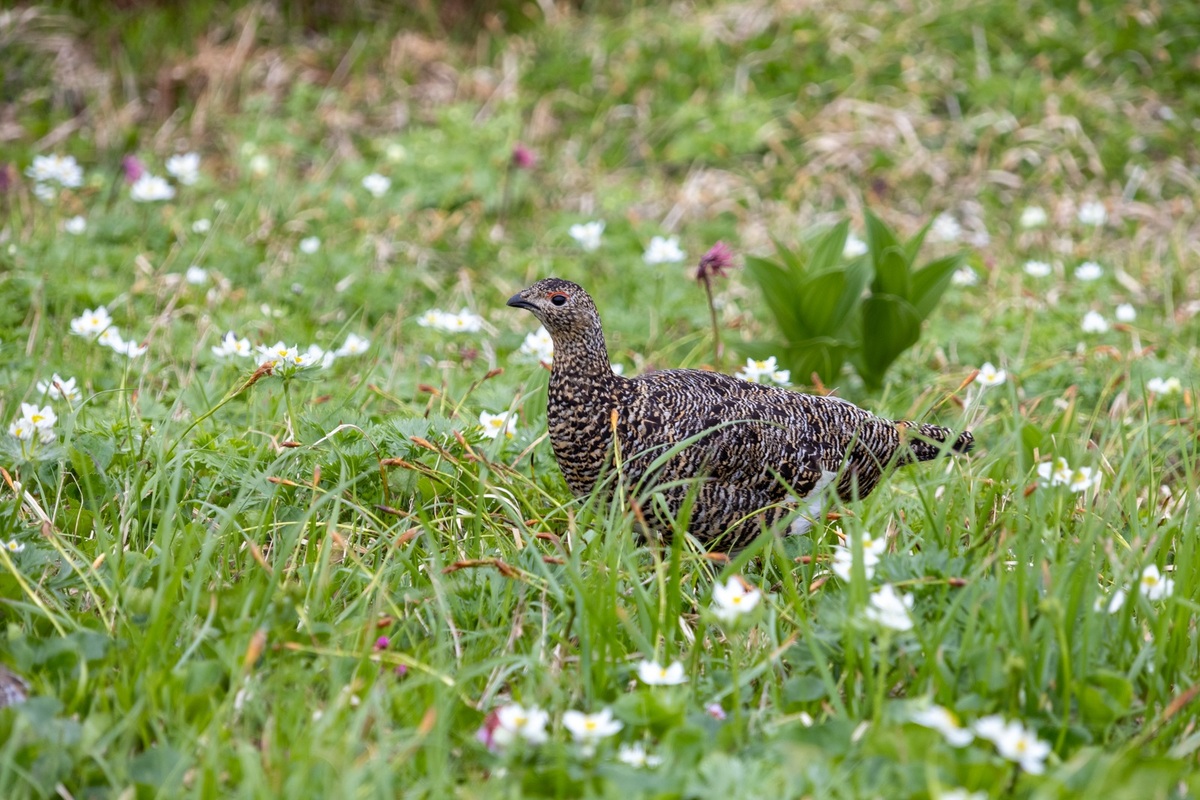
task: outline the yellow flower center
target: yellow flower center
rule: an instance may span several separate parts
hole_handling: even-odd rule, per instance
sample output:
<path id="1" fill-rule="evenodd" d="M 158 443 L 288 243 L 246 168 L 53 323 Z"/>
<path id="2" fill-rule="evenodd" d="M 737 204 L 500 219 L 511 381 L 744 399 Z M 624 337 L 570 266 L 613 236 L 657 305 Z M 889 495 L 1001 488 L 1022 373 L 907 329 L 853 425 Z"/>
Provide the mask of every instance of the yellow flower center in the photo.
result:
<path id="1" fill-rule="evenodd" d="M 594 731 L 597 727 L 597 723 L 592 720 L 585 721 L 585 726 L 586 730 L 590 731 Z"/>

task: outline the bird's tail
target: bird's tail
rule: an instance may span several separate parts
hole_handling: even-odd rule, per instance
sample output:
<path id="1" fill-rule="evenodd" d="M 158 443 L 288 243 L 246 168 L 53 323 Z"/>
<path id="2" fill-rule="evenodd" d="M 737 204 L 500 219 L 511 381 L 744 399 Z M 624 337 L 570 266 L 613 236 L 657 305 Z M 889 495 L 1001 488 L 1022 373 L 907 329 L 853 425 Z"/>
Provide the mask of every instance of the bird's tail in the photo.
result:
<path id="1" fill-rule="evenodd" d="M 947 453 L 947 443 L 949 453 L 969 453 L 974 444 L 974 438 L 970 430 L 957 433 L 945 427 L 897 420 L 896 425 L 900 432 L 902 448 L 906 447 L 913 454 L 911 458 L 900 457 L 901 464 L 917 461 L 929 461 Z"/>

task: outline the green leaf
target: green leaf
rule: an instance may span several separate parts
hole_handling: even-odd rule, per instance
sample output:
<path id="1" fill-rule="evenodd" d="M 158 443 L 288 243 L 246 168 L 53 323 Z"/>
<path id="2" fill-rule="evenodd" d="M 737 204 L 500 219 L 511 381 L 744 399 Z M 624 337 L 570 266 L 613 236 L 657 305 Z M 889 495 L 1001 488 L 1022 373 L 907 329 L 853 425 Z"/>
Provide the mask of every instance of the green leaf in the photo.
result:
<path id="1" fill-rule="evenodd" d="M 954 272 L 963 264 L 965 254 L 959 253 L 930 262 L 912 276 L 911 294 L 910 299 L 918 314 L 922 320 L 928 318 L 951 282 Z"/>
<path id="2" fill-rule="evenodd" d="M 844 220 L 819 237 L 813 245 L 812 255 L 809 261 L 808 268 L 811 273 L 818 273 L 837 269 L 842 265 L 844 248 L 849 232 L 850 224 L 848 220 Z"/>
<path id="3" fill-rule="evenodd" d="M 758 285 L 775 320 L 787 339 L 792 340 L 807 338 L 812 335 L 800 318 L 795 299 L 797 288 L 791 275 L 777 263 L 770 260 L 752 256 L 746 256 L 746 271 Z"/>
<path id="4" fill-rule="evenodd" d="M 798 311 L 804 327 L 816 336 L 831 336 L 844 326 L 845 317 L 856 297 L 848 291 L 848 274 L 844 271 L 831 271 L 815 275 L 804 283 L 797 295 Z"/>
<path id="5" fill-rule="evenodd" d="M 875 388 L 879 387 L 887 370 L 899 355 L 918 341 L 921 321 L 915 309 L 906 299 L 892 295 L 873 295 L 865 300 L 862 307 L 863 317 L 863 329 L 862 350 L 859 363 L 861 375 L 866 383 Z"/>
<path id="6" fill-rule="evenodd" d="M 892 294 L 904 299 L 910 299 L 910 281 L 911 261 L 892 230 L 879 218 L 868 211 L 866 215 L 867 233 L 871 260 L 874 268 L 874 279 L 871 291 L 876 294 Z"/>
<path id="7" fill-rule="evenodd" d="M 921 247 L 932 225 L 933 220 L 929 220 L 913 237 L 903 244 L 909 263 L 915 263 Z"/>

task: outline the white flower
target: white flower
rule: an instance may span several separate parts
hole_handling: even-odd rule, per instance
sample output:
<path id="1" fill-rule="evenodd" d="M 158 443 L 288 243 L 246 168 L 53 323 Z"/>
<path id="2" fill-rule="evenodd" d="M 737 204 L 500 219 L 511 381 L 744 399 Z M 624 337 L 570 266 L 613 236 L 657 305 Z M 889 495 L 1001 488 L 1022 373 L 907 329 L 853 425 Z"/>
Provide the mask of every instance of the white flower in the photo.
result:
<path id="1" fill-rule="evenodd" d="M 248 339 L 242 338 L 239 339 L 234 332 L 228 331 L 219 344 L 211 348 L 215 356 L 223 358 L 231 356 L 248 357 L 253 357 L 253 350 Z"/>
<path id="2" fill-rule="evenodd" d="M 984 229 L 979 229 L 974 231 L 967 233 L 964 238 L 967 243 L 976 248 L 982 248 L 990 244 L 990 234 Z"/>
<path id="3" fill-rule="evenodd" d="M 943 791 L 937 796 L 938 800 L 988 800 L 988 795 L 986 791 L 982 791 L 970 792 L 963 787 Z"/>
<path id="4" fill-rule="evenodd" d="M 912 713 L 909 718 L 913 722 L 924 727 L 932 729 L 941 733 L 948 743 L 955 747 L 964 747 L 972 741 L 974 736 L 970 730 L 961 726 L 958 719 L 952 712 L 945 708 L 938 705 L 934 705 Z"/>
<path id="5" fill-rule="evenodd" d="M 194 151 L 188 153 L 171 156 L 166 162 L 165 166 L 167 173 L 175 177 L 180 184 L 187 185 L 192 185 L 196 183 L 199 177 L 200 155 Z"/>
<path id="6" fill-rule="evenodd" d="M 498 709 L 496 713 L 497 726 L 492 734 L 493 740 L 497 745 L 505 746 L 512 743 L 518 736 L 533 744 L 542 744 L 548 740 L 546 729 L 549 718 L 548 713 L 535 706 L 527 709 L 516 703 L 512 703 Z"/>
<path id="7" fill-rule="evenodd" d="M 35 196 L 44 203 L 50 203 L 56 198 L 57 193 L 53 187 L 48 184 L 40 183 L 35 183 L 33 191 Z"/>
<path id="8" fill-rule="evenodd" d="M 1165 379 L 1157 377 L 1149 379 L 1146 383 L 1146 388 L 1151 392 L 1158 395 L 1165 396 L 1182 393 L 1182 385 L 1179 378 L 1173 376 Z"/>
<path id="9" fill-rule="evenodd" d="M 860 239 L 855 234 L 850 234 L 847 238 L 843 250 L 843 257 L 849 259 L 857 258 L 867 253 L 869 248 L 866 242 Z"/>
<path id="10" fill-rule="evenodd" d="M 481 316 L 475 314 L 464 308 L 456 315 L 448 315 L 446 320 L 449 332 L 465 332 L 472 333 L 479 332 L 482 328 L 484 320 Z"/>
<path id="11" fill-rule="evenodd" d="M 70 322 L 70 329 L 73 334 L 88 337 L 95 337 L 111 326 L 112 321 L 108 311 L 105 307 L 99 307 L 94 310 L 86 309 L 83 314 Z"/>
<path id="12" fill-rule="evenodd" d="M 259 353 L 265 357 L 264 363 L 270 363 L 276 367 L 287 365 L 294 365 L 300 357 L 297 346 L 288 347 L 284 342 L 280 341 L 271 346 L 261 345 L 256 348 Z"/>
<path id="13" fill-rule="evenodd" d="M 1019 222 L 1020 227 L 1025 228 L 1035 228 L 1043 226 L 1048 222 L 1048 216 L 1045 210 L 1038 206 L 1028 206 L 1022 210 Z"/>
<path id="14" fill-rule="evenodd" d="M 747 359 L 746 363 L 735 376 L 751 382 L 760 383 L 774 382 L 783 385 L 787 385 L 790 379 L 790 371 L 778 369 L 776 357 L 772 356 L 764 360 Z"/>
<path id="15" fill-rule="evenodd" d="M 133 184 L 130 188 L 130 197 L 136 202 L 153 202 L 169 200 L 175 196 L 175 189 L 162 176 L 155 176 L 145 171 Z"/>
<path id="16" fill-rule="evenodd" d="M 758 604 L 761 599 L 761 592 L 756 588 L 747 586 L 736 576 L 732 576 L 723 584 L 714 585 L 712 595 L 712 612 L 720 620 L 727 623 L 732 623 L 740 616 L 750 613 Z"/>
<path id="17" fill-rule="evenodd" d="M 1092 261 L 1088 261 L 1079 265 L 1074 271 L 1074 275 L 1077 280 L 1085 282 L 1089 282 L 1094 281 L 1102 277 L 1104 271 L 1102 266 L 1096 262 Z"/>
<path id="18" fill-rule="evenodd" d="M 21 409 L 22 413 L 20 419 L 10 426 L 9 432 L 17 438 L 26 441 L 32 440 L 35 432 L 42 443 L 48 443 L 54 440 L 55 436 L 53 429 L 54 425 L 57 421 L 57 416 L 49 405 L 40 408 L 35 404 L 21 403 Z"/>
<path id="19" fill-rule="evenodd" d="M 899 594 L 891 584 L 886 584 L 870 595 L 868 606 L 865 610 L 865 615 L 868 620 L 890 629 L 900 631 L 906 631 L 912 629 L 913 623 L 910 613 L 914 600 L 912 596 Z"/>
<path id="20" fill-rule="evenodd" d="M 5 546 L 10 553 L 16 554 L 22 552 L 25 548 L 24 544 L 14 539 L 10 539 Z"/>
<path id="21" fill-rule="evenodd" d="M 1091 488 L 1099 486 L 1101 479 L 1101 475 L 1098 470 L 1094 470 L 1088 467 L 1080 467 L 1071 471 L 1071 476 L 1067 487 L 1073 492 L 1079 493 L 1084 492 Z"/>
<path id="22" fill-rule="evenodd" d="M 1077 215 L 1078 220 L 1081 224 L 1093 226 L 1099 226 L 1104 224 L 1107 219 L 1107 210 L 1103 203 L 1096 201 L 1086 201 L 1079 207 Z"/>
<path id="23" fill-rule="evenodd" d="M 36 427 L 26 419 L 22 418 L 18 418 L 9 424 L 8 433 L 15 438 L 22 441 L 31 441 L 37 431 Z"/>
<path id="24" fill-rule="evenodd" d="M 934 221 L 931 228 L 930 235 L 934 241 L 949 242 L 953 242 L 959 240 L 962 235 L 962 228 L 958 221 L 949 213 L 943 212 Z"/>
<path id="25" fill-rule="evenodd" d="M 85 217 L 77 215 L 66 220 L 63 225 L 64 231 L 73 235 L 81 235 L 86 231 L 87 225 L 87 221 Z"/>
<path id="26" fill-rule="evenodd" d="M 623 364 L 613 362 L 610 366 L 614 374 L 618 376 L 623 376 L 625 368 Z"/>
<path id="27" fill-rule="evenodd" d="M 432 309 L 425 312 L 417 320 L 418 324 L 422 327 L 432 328 L 436 330 L 445 330 L 446 320 L 451 315 L 439 309 Z"/>
<path id="28" fill-rule="evenodd" d="M 978 274 L 971 268 L 964 266 L 956 270 L 951 277 L 952 284 L 958 286 L 967 286 L 976 285 L 979 280 Z"/>
<path id="29" fill-rule="evenodd" d="M 1024 263 L 1023 269 L 1026 274 L 1030 276 L 1039 278 L 1049 276 L 1052 270 L 1051 265 L 1047 262 L 1035 260 L 1029 260 Z"/>
<path id="30" fill-rule="evenodd" d="M 208 271 L 196 265 L 192 265 L 185 271 L 185 280 L 188 284 L 195 285 L 204 285 L 208 280 Z"/>
<path id="31" fill-rule="evenodd" d="M 1029 774 L 1040 774 L 1044 771 L 1045 761 L 1051 751 L 1050 745 L 1037 738 L 1033 732 L 1027 729 L 1018 721 L 1006 722 L 1003 718 L 994 715 L 979 719 L 971 726 L 976 735 L 993 743 L 1002 757 L 1019 764 Z"/>
<path id="32" fill-rule="evenodd" d="M 593 252 L 599 248 L 606 222 L 598 220 L 580 224 L 573 224 L 569 229 L 569 234 L 585 252 Z"/>
<path id="33" fill-rule="evenodd" d="M 299 243 L 299 250 L 305 254 L 313 254 L 317 252 L 320 246 L 321 242 L 320 238 L 316 236 L 312 236 L 302 239 Z"/>
<path id="34" fill-rule="evenodd" d="M 539 362 L 552 363 L 554 352 L 554 346 L 552 338 L 544 326 L 540 326 L 536 331 L 527 335 L 519 350 L 522 354 L 534 356 Z"/>
<path id="35" fill-rule="evenodd" d="M 1064 457 L 1058 457 L 1052 462 L 1046 462 L 1038 465 L 1037 471 L 1040 478 L 1046 485 L 1062 485 L 1071 483 L 1074 472 Z"/>
<path id="36" fill-rule="evenodd" d="M 654 236 L 643 255 L 644 262 L 648 265 L 681 262 L 686 258 L 684 251 L 680 248 L 677 237 L 666 238 L 659 236 Z"/>
<path id="37" fill-rule="evenodd" d="M 26 175 L 39 184 L 57 182 L 61 187 L 74 188 L 81 186 L 83 181 L 83 172 L 73 156 L 62 156 L 54 154 L 45 156 L 35 156 L 31 165 L 26 171 Z"/>
<path id="38" fill-rule="evenodd" d="M 1135 321 L 1137 314 L 1135 307 L 1127 302 L 1116 307 L 1115 316 L 1119 322 L 1128 323 Z"/>
<path id="39" fill-rule="evenodd" d="M 1095 598 L 1093 606 L 1094 610 L 1098 612 L 1104 610 L 1111 614 L 1117 613 L 1123 606 L 1127 597 L 1125 590 L 1117 588 L 1110 596 L 1101 594 Z"/>
<path id="40" fill-rule="evenodd" d="M 885 537 L 875 537 L 868 533 L 864 532 L 861 537 L 863 557 L 864 574 L 867 580 L 871 580 L 874 575 L 874 570 L 886 548 L 887 543 Z M 831 569 L 843 581 L 851 580 L 853 561 L 853 548 L 846 546 L 835 546 Z"/>
<path id="41" fill-rule="evenodd" d="M 495 439 L 502 431 L 507 438 L 513 438 L 516 428 L 516 417 L 508 413 L 494 414 L 484 411 L 479 414 L 479 425 L 485 438 Z"/>
<path id="42" fill-rule="evenodd" d="M 359 336 L 353 333 L 349 333 L 346 338 L 345 342 L 334 352 L 337 357 L 355 356 L 366 353 L 370 345 L 370 340 Z"/>
<path id="43" fill-rule="evenodd" d="M 1001 385 L 1006 381 L 1007 375 L 1005 370 L 999 369 L 989 362 L 985 362 L 980 368 L 978 374 L 974 380 L 982 386 L 987 387 Z"/>
<path id="44" fill-rule="evenodd" d="M 124 346 L 124 340 L 117 326 L 111 325 L 102 332 L 97 339 L 97 343 L 115 350 L 121 350 Z"/>
<path id="45" fill-rule="evenodd" d="M 1156 601 L 1167 598 L 1173 593 L 1174 585 L 1174 579 L 1163 577 L 1156 565 L 1152 564 L 1144 569 L 1139 580 L 1139 589 L 1142 595 L 1152 601 Z"/>
<path id="46" fill-rule="evenodd" d="M 119 354 L 125 355 L 131 358 L 139 357 L 147 351 L 147 346 L 138 344 L 136 341 L 131 340 L 112 345 L 112 349 Z"/>
<path id="47" fill-rule="evenodd" d="M 298 353 L 293 360 L 293 363 L 300 368 L 318 367 L 323 369 L 331 366 L 335 359 L 335 353 L 326 351 L 318 345 L 314 344 L 308 347 L 303 353 Z"/>
<path id="48" fill-rule="evenodd" d="M 655 661 L 649 660 L 642 660 L 637 667 L 637 673 L 640 680 L 650 686 L 683 684 L 687 681 L 683 664 L 678 661 L 673 662 L 668 666 L 664 667 Z"/>
<path id="49" fill-rule="evenodd" d="M 377 173 L 372 173 L 362 178 L 362 186 L 372 195 L 377 198 L 382 196 L 387 193 L 391 185 L 390 179 Z"/>
<path id="50" fill-rule="evenodd" d="M 1104 333 L 1109 329 L 1109 325 L 1106 319 L 1102 315 L 1095 311 L 1089 311 L 1084 316 L 1081 322 L 1081 328 L 1084 333 Z"/>
<path id="51" fill-rule="evenodd" d="M 257 178 L 263 178 L 270 172 L 272 165 L 270 158 L 266 154 L 259 153 L 252 156 L 249 161 L 249 168 L 253 176 Z"/>
<path id="52" fill-rule="evenodd" d="M 591 744 L 616 734 L 623 728 L 623 724 L 613 718 L 611 709 L 606 708 L 594 714 L 586 714 L 573 710 L 566 711 L 563 716 L 563 724 L 571 733 L 576 741 L 587 744 Z"/>
<path id="53" fill-rule="evenodd" d="M 191 227 L 193 232 L 199 234 L 207 233 L 211 228 L 211 221 L 206 218 L 201 218 L 194 221 Z"/>
<path id="54" fill-rule="evenodd" d="M 636 768 L 653 768 L 659 766 L 662 762 L 661 757 L 647 753 L 643 745 L 639 743 L 621 745 L 618 749 L 617 759 L 623 763 Z"/>
<path id="55" fill-rule="evenodd" d="M 50 381 L 37 381 L 36 386 L 38 392 L 48 396 L 54 400 L 65 400 L 72 403 L 80 398 L 80 394 L 76 386 L 75 378 L 64 379 L 55 372 Z"/>

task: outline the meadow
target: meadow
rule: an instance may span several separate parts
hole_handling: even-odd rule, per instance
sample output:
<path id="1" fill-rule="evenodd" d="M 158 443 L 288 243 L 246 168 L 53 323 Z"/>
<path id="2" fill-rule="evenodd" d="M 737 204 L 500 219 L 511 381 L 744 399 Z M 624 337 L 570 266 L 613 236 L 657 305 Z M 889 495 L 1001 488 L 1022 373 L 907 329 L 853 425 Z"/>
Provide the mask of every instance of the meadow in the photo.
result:
<path id="1" fill-rule="evenodd" d="M 189 11 L 22 7 L 0 12 L 4 74 L 0 142 L 0 663 L 25 681 L 28 698 L 0 710 L 0 797 L 442 797 L 1185 798 L 1200 795 L 1198 451 L 1200 12 L 1185 4 L 1081 4 L 1051 1 L 745 2 L 526 5 L 449 32 L 427 14 L 304 25 L 271 4 L 192 4 Z M 802 536 L 772 530 L 734 557 L 707 553 L 681 529 L 667 542 L 639 537 L 633 504 L 570 496 L 547 442 L 545 397 L 553 348 L 531 315 L 504 305 L 513 292 L 551 274 L 579 282 L 597 299 L 613 363 L 627 376 L 670 367 L 707 368 L 839 395 L 880 414 L 974 431 L 973 454 L 900 469 L 865 501 L 840 504 Z M 844 222 L 843 263 L 875 265 L 868 211 L 908 238 L 925 229 L 921 259 L 961 258 L 939 303 L 877 388 L 848 364 L 827 381 L 765 361 L 781 332 L 746 261 L 800 248 Z M 696 266 L 719 240 L 736 265 L 712 283 L 713 315 Z"/>

